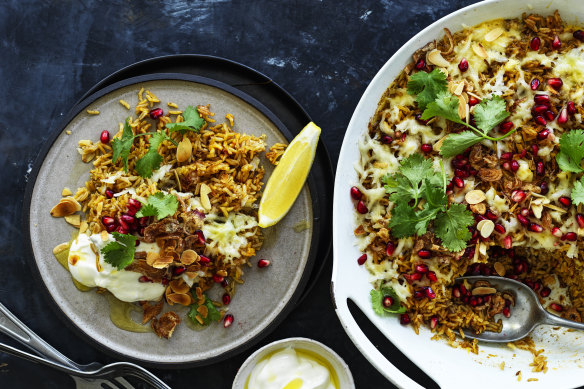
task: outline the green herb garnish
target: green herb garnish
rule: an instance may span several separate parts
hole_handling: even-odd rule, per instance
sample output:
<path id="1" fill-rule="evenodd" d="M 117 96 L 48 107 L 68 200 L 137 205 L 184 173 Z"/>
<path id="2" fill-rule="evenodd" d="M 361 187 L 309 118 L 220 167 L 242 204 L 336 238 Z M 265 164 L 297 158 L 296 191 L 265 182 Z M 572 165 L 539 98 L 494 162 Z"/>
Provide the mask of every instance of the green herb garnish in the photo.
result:
<path id="1" fill-rule="evenodd" d="M 165 194 L 162 192 L 157 192 L 157 193 L 149 196 L 147 200 L 136 214 L 137 217 L 155 216 L 158 221 L 168 216 L 172 216 L 178 208 L 179 203 L 175 195 L 171 194 Z"/>
<path id="2" fill-rule="evenodd" d="M 555 156 L 559 167 L 564 171 L 577 173 L 584 172 L 581 166 L 582 159 L 584 158 L 584 130 L 579 129 L 565 132 L 560 139 L 560 152 Z"/>
<path id="3" fill-rule="evenodd" d="M 112 234 L 115 240 L 114 242 L 111 242 L 101 249 L 101 253 L 104 257 L 104 261 L 115 267 L 120 271 L 132 263 L 134 258 L 136 237 L 132 235 L 120 234 L 122 233 L 114 232 Z"/>
<path id="4" fill-rule="evenodd" d="M 200 305 L 195 303 L 191 305 L 188 315 L 191 320 L 196 324 L 205 326 L 209 325 L 213 321 L 218 321 L 221 319 L 221 315 L 211 300 L 205 295 L 205 301 L 202 305 L 206 306 L 208 311 L 207 317 L 203 318 L 197 310 Z M 203 325 L 198 321 L 196 317 L 197 315 L 203 320 Z"/>
<path id="5" fill-rule="evenodd" d="M 393 288 L 389 287 L 382 287 L 380 290 L 376 289 L 372 289 L 370 292 L 372 307 L 375 313 L 379 315 L 385 315 L 389 313 L 400 314 L 405 312 L 406 308 L 400 304 L 400 300 Z M 385 307 L 383 304 L 383 298 L 386 296 L 392 297 L 393 303 L 390 307 Z"/>
<path id="6" fill-rule="evenodd" d="M 177 131 L 183 134 L 187 131 L 199 132 L 203 125 L 204 125 L 205 121 L 199 114 L 197 109 L 191 106 L 189 106 L 184 110 L 183 115 L 184 121 L 177 123 L 169 123 L 165 125 L 171 133 Z"/>

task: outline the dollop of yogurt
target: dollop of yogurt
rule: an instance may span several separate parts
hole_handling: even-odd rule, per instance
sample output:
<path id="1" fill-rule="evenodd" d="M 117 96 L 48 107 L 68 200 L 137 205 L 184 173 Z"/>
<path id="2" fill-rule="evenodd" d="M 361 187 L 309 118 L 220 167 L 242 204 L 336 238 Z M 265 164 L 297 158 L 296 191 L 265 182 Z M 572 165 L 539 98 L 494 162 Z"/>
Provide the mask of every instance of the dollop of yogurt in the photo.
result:
<path id="1" fill-rule="evenodd" d="M 258 362 L 252 371 L 247 384 L 247 389 L 335 389 L 329 369 L 321 364 L 316 360 L 302 353 L 298 353 L 292 347 L 288 347 Z"/>
<path id="2" fill-rule="evenodd" d="M 118 299 L 126 302 L 158 300 L 164 293 L 165 287 L 161 284 L 150 282 L 140 282 L 139 278 L 143 275 L 137 272 L 120 270 L 105 262 L 100 252 L 103 247 L 115 239 L 108 233 L 108 239 L 104 241 L 99 233 L 89 236 L 81 233 L 71 244 L 68 260 L 70 273 L 75 280 L 88 287 L 99 287 L 107 289 Z M 143 241 L 140 246 L 141 251 L 158 251 L 158 246 L 154 244 L 147 248 Z"/>

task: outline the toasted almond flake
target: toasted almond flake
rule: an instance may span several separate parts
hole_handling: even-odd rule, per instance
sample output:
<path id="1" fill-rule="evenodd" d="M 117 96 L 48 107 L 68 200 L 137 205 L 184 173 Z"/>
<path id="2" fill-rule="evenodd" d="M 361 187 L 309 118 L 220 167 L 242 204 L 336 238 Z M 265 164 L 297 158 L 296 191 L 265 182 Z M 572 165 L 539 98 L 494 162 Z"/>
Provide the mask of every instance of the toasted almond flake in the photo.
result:
<path id="1" fill-rule="evenodd" d="M 195 316 L 195 317 L 198 322 L 202 325 L 204 324 L 204 322 L 202 318 L 198 315 Z"/>
<path id="2" fill-rule="evenodd" d="M 54 247 L 53 252 L 54 255 L 56 255 L 60 253 L 65 250 L 67 250 L 70 246 L 69 242 L 64 242 Z"/>
<path id="3" fill-rule="evenodd" d="M 63 197 L 70 196 L 73 194 L 71 190 L 69 189 L 71 188 L 65 187 L 64 187 L 61 194 Z"/>
<path id="4" fill-rule="evenodd" d="M 81 233 L 85 233 L 87 230 L 89 226 L 90 225 L 86 222 L 88 221 L 82 221 L 80 226 L 79 228 L 79 232 Z"/>
<path id="5" fill-rule="evenodd" d="M 479 230 L 482 237 L 486 238 L 490 236 L 494 230 L 494 222 L 490 220 L 484 220 L 484 222 L 485 222 L 480 230 Z"/>
<path id="6" fill-rule="evenodd" d="M 544 206 L 553 210 L 557 211 L 561 213 L 565 213 L 568 212 L 564 209 L 556 206 L 552 204 L 544 204 Z"/>
<path id="7" fill-rule="evenodd" d="M 147 252 L 146 261 L 147 264 L 151 266 L 152 266 L 155 261 L 159 258 L 159 254 L 155 252 L 149 252 L 151 251 Z"/>
<path id="8" fill-rule="evenodd" d="M 499 262 L 495 262 L 494 264 L 494 268 L 497 274 L 502 277 L 504 276 L 506 272 L 503 264 Z"/>
<path id="9" fill-rule="evenodd" d="M 226 118 L 229 122 L 231 127 L 235 126 L 234 125 L 234 120 L 233 115 L 228 113 L 225 117 L 226 117 Z"/>
<path id="10" fill-rule="evenodd" d="M 160 269 L 167 268 L 173 261 L 173 257 L 171 256 L 163 256 L 165 257 L 160 257 L 155 260 L 151 266 L 155 268 Z"/>
<path id="11" fill-rule="evenodd" d="M 181 294 L 186 294 L 190 289 L 190 288 L 181 277 L 178 279 L 172 280 L 169 284 L 170 288 L 176 293 Z"/>
<path id="12" fill-rule="evenodd" d="M 209 186 L 203 183 L 204 184 L 201 184 L 200 192 L 201 204 L 206 211 L 210 211 L 211 209 L 211 205 L 210 200 L 208 196 L 209 193 L 211 193 L 211 190 Z"/>
<path id="13" fill-rule="evenodd" d="M 532 212 L 533 210 L 534 215 L 537 219 L 541 219 L 543 210 L 543 206 L 538 204 L 534 204 L 531 206 Z"/>
<path id="14" fill-rule="evenodd" d="M 109 235 L 107 231 L 103 230 L 102 232 L 101 230 L 100 237 L 103 242 L 104 242 L 108 240 L 109 239 Z"/>
<path id="15" fill-rule="evenodd" d="M 485 41 L 490 42 L 494 41 L 502 35 L 504 31 L 502 28 L 498 27 L 489 31 L 484 37 Z"/>
<path id="16" fill-rule="evenodd" d="M 166 296 L 167 300 L 167 301 L 171 301 L 174 303 L 186 306 L 190 305 L 191 299 L 190 295 L 185 294 L 173 293 Z"/>
<path id="17" fill-rule="evenodd" d="M 465 85 L 464 82 L 460 82 L 453 91 L 453 94 L 457 96 L 461 96 L 464 90 Z"/>
<path id="18" fill-rule="evenodd" d="M 483 202 L 486 198 L 486 197 L 485 193 L 481 190 L 472 190 L 468 192 L 467 192 L 465 196 L 465 201 L 466 199 L 467 203 L 472 205 L 477 204 Z"/>
<path id="19" fill-rule="evenodd" d="M 181 254 L 180 261 L 182 263 L 185 265 L 189 265 L 193 263 L 199 259 L 199 255 L 193 250 L 188 249 L 190 250 L 186 250 Z"/>
<path id="20" fill-rule="evenodd" d="M 167 103 L 168 107 L 174 108 L 178 108 L 178 105 L 177 104 L 172 102 L 169 102 Z"/>
<path id="21" fill-rule="evenodd" d="M 70 224 L 77 228 L 79 228 L 81 224 L 81 217 L 79 214 L 75 214 L 73 215 L 69 215 L 64 217 L 65 221 Z"/>
<path id="22" fill-rule="evenodd" d="M 462 96 L 458 96 L 459 103 L 458 110 L 458 114 L 461 119 L 465 119 L 468 115 L 469 108 L 464 99 Z"/>
<path id="23" fill-rule="evenodd" d="M 100 113 L 100 111 L 98 110 L 93 110 L 87 109 L 86 112 L 91 115 L 99 115 Z"/>
<path id="24" fill-rule="evenodd" d="M 449 66 L 450 64 L 447 60 L 443 58 L 439 50 L 435 49 L 431 51 L 430 51 L 427 56 L 427 61 L 430 63 L 435 65 L 439 67 L 445 68 Z"/>
<path id="25" fill-rule="evenodd" d="M 61 199 L 57 205 L 51 209 L 50 214 L 54 217 L 62 217 L 71 215 L 81 210 L 81 206 L 75 198 L 71 197 L 66 197 Z"/>
<path id="26" fill-rule="evenodd" d="M 443 137 L 435 143 L 434 142 L 433 149 L 434 151 L 439 152 L 445 139 L 446 139 L 446 135 L 445 137 Z"/>
<path id="27" fill-rule="evenodd" d="M 487 220 L 482 220 L 478 222 L 476 227 L 478 231 L 479 230 L 480 232 L 480 230 L 484 225 Z"/>
<path id="28" fill-rule="evenodd" d="M 481 215 L 484 215 L 486 212 L 487 208 L 485 203 L 477 203 L 479 204 L 470 205 L 470 209 L 473 213 L 477 213 Z"/>
<path id="29" fill-rule="evenodd" d="M 130 104 L 124 100 L 120 98 L 119 103 L 127 109 L 129 110 L 130 108 Z"/>
<path id="30" fill-rule="evenodd" d="M 206 318 L 208 314 L 208 310 L 207 306 L 203 305 L 202 305 L 197 308 L 197 312 L 199 312 L 203 318 Z"/>
<path id="31" fill-rule="evenodd" d="M 486 59 L 488 58 L 488 54 L 484 48 L 480 43 L 474 43 L 472 46 L 472 48 L 475 54 L 484 59 Z"/>
<path id="32" fill-rule="evenodd" d="M 482 287 L 477 287 L 472 290 L 472 295 L 485 295 L 494 294 L 498 291 L 494 288 L 490 287 L 484 287 L 480 286 Z"/>
<path id="33" fill-rule="evenodd" d="M 176 154 L 176 158 L 179 163 L 182 163 L 189 160 L 191 158 L 192 154 L 192 144 L 189 138 L 185 135 L 182 140 L 178 145 Z"/>

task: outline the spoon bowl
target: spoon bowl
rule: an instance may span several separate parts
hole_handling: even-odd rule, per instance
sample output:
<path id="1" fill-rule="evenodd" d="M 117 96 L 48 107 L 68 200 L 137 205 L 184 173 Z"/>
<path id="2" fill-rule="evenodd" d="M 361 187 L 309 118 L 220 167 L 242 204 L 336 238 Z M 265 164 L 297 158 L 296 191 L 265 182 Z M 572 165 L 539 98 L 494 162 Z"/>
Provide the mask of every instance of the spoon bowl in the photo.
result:
<path id="1" fill-rule="evenodd" d="M 575 329 L 584 330 L 584 324 L 574 321 L 565 319 L 550 313 L 540 304 L 539 299 L 535 292 L 528 286 L 518 281 L 503 277 L 489 276 L 467 276 L 458 278 L 457 281 L 461 281 L 465 280 L 472 284 L 478 281 L 488 281 L 497 291 L 510 293 L 515 298 L 515 303 L 513 307 L 511 316 L 507 318 L 501 314 L 495 315 L 495 320 L 502 319 L 502 329 L 500 333 L 488 331 L 478 334 L 471 330 L 463 330 L 466 337 L 486 342 L 503 343 L 516 341 L 528 336 L 535 327 L 543 324 L 567 327 Z"/>

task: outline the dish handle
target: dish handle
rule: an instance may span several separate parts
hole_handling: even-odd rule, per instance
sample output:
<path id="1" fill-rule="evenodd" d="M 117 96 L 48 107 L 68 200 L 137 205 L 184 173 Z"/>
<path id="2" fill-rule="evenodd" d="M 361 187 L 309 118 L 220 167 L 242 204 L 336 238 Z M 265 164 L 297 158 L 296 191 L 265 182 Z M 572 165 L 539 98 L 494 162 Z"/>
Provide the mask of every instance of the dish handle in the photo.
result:
<path id="1" fill-rule="evenodd" d="M 398 387 L 404 389 L 425 389 L 396 367 L 373 345 L 369 339 L 361 329 L 355 320 L 348 307 L 346 296 L 341 299 L 335 299 L 336 312 L 347 333 L 353 342 L 365 357 L 391 382 Z"/>

